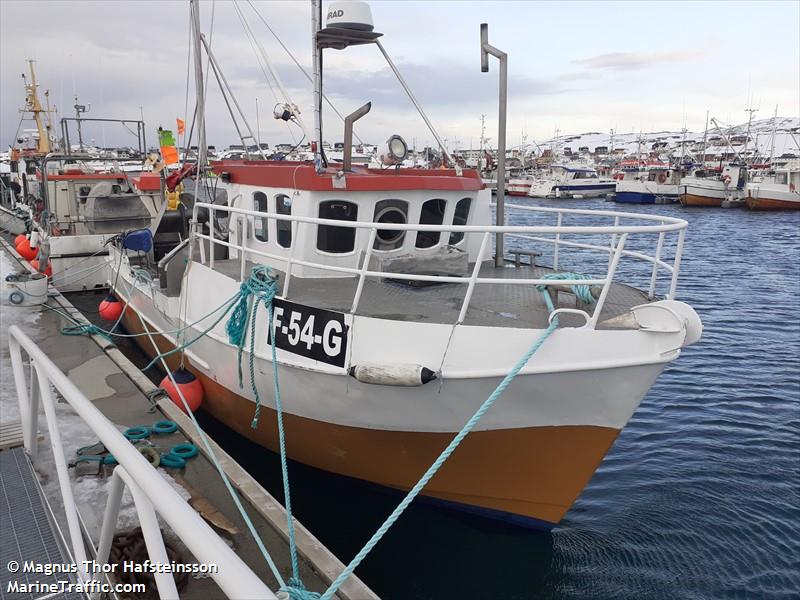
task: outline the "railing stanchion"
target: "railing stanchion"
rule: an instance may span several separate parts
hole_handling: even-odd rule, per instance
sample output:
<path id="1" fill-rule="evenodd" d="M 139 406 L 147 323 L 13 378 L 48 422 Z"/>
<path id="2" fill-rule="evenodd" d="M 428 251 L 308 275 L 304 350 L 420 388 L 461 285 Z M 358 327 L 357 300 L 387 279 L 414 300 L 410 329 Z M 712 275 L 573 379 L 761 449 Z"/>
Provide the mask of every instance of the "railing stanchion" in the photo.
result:
<path id="1" fill-rule="evenodd" d="M 295 249 L 297 246 L 299 230 L 302 223 L 297 221 L 292 221 L 291 223 L 292 231 L 290 252 L 287 260 L 285 277 L 283 291 L 283 299 L 289 298 L 288 297 L 289 288 L 292 274 L 293 262 L 295 253 Z"/>
<path id="2" fill-rule="evenodd" d="M 609 247 L 608 268 L 610 269 L 611 265 L 614 255 L 615 248 L 617 241 L 618 237 L 617 233 L 613 233 L 611 238 Z M 614 228 L 619 228 L 619 218 L 617 215 L 614 219 Z"/>
<path id="3" fill-rule="evenodd" d="M 661 232 L 659 235 L 653 263 L 653 267 L 648 296 L 652 300 L 655 296 L 655 292 L 657 280 L 658 268 L 664 240 L 665 232 Z"/>
<path id="4" fill-rule="evenodd" d="M 248 232 L 249 224 L 247 216 L 242 216 L 241 221 L 241 227 L 239 239 L 240 239 L 239 255 L 240 261 L 240 281 L 244 281 L 246 277 L 246 254 L 245 250 L 248 237 Z"/>
<path id="5" fill-rule="evenodd" d="M 554 242 L 553 271 L 558 271 L 559 267 L 559 258 L 560 238 L 561 234 L 559 230 L 555 235 Z M 556 226 L 560 229 L 562 225 L 562 221 L 563 213 L 559 211 L 557 215 L 557 222 Z"/>
<path id="6" fill-rule="evenodd" d="M 360 271 L 359 278 L 351 309 L 351 314 L 355 314 L 359 304 L 363 289 L 365 279 L 365 275 L 369 267 L 369 263 L 371 259 L 373 247 L 374 246 L 377 230 L 377 226 L 375 226 L 370 229 L 370 235 L 368 239 L 368 244 Z"/>
<path id="7" fill-rule="evenodd" d="M 36 373 L 39 391 L 45 413 L 50 441 L 67 522 L 73 558 L 78 566 L 78 571 L 82 580 L 91 580 L 92 576 L 85 567 L 87 558 L 80 526 L 77 514 L 77 508 L 74 498 L 60 434 L 57 424 L 57 419 L 49 380 L 42 367 L 37 364 Z"/>
<path id="8" fill-rule="evenodd" d="M 120 477 L 130 491 L 134 501 L 147 551 L 151 563 L 166 565 L 170 564 L 154 507 L 151 501 L 122 465 L 118 465 L 114 471 L 120 470 Z M 153 574 L 160 599 L 173 599 L 178 600 L 179 596 L 173 575 L 167 572 L 158 572 Z"/>
<path id="9" fill-rule="evenodd" d="M 684 228 L 679 230 L 678 236 L 678 240 L 673 263 L 673 269 L 670 288 L 669 297 L 670 300 L 674 300 L 676 297 L 677 284 L 685 238 L 686 229 Z"/>
<path id="10" fill-rule="evenodd" d="M 208 224 L 210 237 L 209 242 L 209 265 L 210 269 L 214 269 L 215 241 L 214 222 L 215 224 L 215 212 L 214 208 L 210 204 L 209 209 L 209 220 Z"/>
<path id="11" fill-rule="evenodd" d="M 588 324 L 591 328 L 595 329 L 607 296 L 612 284 L 614 277 L 628 234 L 624 233 L 620 237 L 615 249 L 611 257 L 611 263 L 609 267 L 606 280 L 604 284 L 600 295 L 598 299 L 591 319 Z"/>
<path id="12" fill-rule="evenodd" d="M 488 245 L 490 233 L 486 232 L 483 236 L 482 240 L 476 259 L 474 266 L 458 318 L 457 324 L 463 323 L 472 297 L 475 285 L 476 285 L 481 266 L 484 253 Z"/>
<path id="13" fill-rule="evenodd" d="M 107 564 L 111 548 L 120 510 L 122 497 L 125 486 L 116 467 L 112 473 L 104 515 L 100 533 L 96 555 L 96 562 L 101 565 Z"/>

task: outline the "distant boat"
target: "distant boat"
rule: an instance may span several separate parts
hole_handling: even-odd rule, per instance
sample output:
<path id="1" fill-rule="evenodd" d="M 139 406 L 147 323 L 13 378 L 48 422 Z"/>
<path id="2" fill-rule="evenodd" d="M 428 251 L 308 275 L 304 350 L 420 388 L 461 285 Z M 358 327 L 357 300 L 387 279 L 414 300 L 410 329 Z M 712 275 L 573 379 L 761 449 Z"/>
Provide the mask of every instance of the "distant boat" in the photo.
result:
<path id="1" fill-rule="evenodd" d="M 711 207 L 722 207 L 724 202 L 738 201 L 746 195 L 744 190 L 747 178 L 747 167 L 742 164 L 731 164 L 724 167 L 720 174 L 710 174 L 704 170 L 698 170 L 690 176 L 682 177 L 680 185 L 682 190 L 680 201 L 684 206 Z"/>
<path id="2" fill-rule="evenodd" d="M 774 175 L 769 176 L 763 181 L 750 181 L 746 186 L 746 205 L 749 210 L 800 210 L 800 164 L 776 170 Z"/>
<path id="3" fill-rule="evenodd" d="M 619 203 L 640 204 L 663 204 L 679 202 L 681 191 L 681 171 L 670 168 L 668 164 L 659 162 L 642 165 L 623 167 L 622 172 L 618 173 L 614 201 Z"/>
<path id="4" fill-rule="evenodd" d="M 530 174 L 524 174 L 518 177 L 514 177 L 509 180 L 506 186 L 506 194 L 513 196 L 527 196 L 536 178 Z"/>
<path id="5" fill-rule="evenodd" d="M 532 197 L 547 198 L 600 197 L 613 193 L 616 187 L 616 180 L 599 176 L 595 169 L 586 167 L 574 167 L 559 165 L 554 165 L 551 169 L 551 174 L 534 182 L 527 194 Z"/>

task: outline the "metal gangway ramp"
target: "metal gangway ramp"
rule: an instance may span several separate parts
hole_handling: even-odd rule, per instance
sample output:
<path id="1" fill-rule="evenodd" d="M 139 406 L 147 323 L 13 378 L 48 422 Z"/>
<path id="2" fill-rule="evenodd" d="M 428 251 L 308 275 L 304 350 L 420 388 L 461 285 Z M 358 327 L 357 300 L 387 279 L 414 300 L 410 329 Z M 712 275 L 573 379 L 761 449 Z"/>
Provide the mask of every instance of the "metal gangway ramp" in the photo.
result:
<path id="1" fill-rule="evenodd" d="M 60 534 L 55 528 L 52 513 L 45 501 L 36 475 L 33 470 L 28 457 L 21 446 L 0 451 L 0 600 L 84 600 L 88 596 L 78 592 L 49 592 L 50 586 L 59 586 L 59 581 L 78 582 L 74 575 L 59 573 L 27 573 L 24 567 L 26 562 L 39 565 L 58 564 L 71 564 L 72 560 L 66 553 Z M 14 590 L 14 581 L 29 589 L 30 584 L 39 583 L 49 591 L 23 592 Z M 11 566 L 15 562 L 17 566 L 16 572 L 11 572 Z"/>
<path id="2" fill-rule="evenodd" d="M 219 566 L 209 576 L 218 587 L 218 597 L 276 600 L 276 596 L 211 527 L 170 485 L 148 461 L 19 327 L 12 325 L 7 333 L 15 389 L 19 403 L 24 446 L 0 451 L 0 600 L 75 600 L 83 598 L 115 597 L 117 592 L 128 593 L 121 581 L 113 584 L 95 566 L 108 565 L 113 536 L 116 530 L 123 492 L 130 490 L 150 563 L 168 564 L 169 560 L 165 547 L 159 517 L 197 561 Z M 56 399 L 68 404 L 112 454 L 117 462 L 110 478 L 102 526 L 97 544 L 86 538 L 80 524 L 78 501 L 73 492 L 55 409 Z M 44 416 L 64 513 L 64 523 L 55 521 L 32 465 L 38 465 L 39 417 Z M 35 581 L 54 583 L 67 581 L 80 584 L 88 593 L 51 590 L 31 593 L 8 592 L 14 583 L 31 583 Z M 154 575 L 156 592 L 161 599 L 176 599 L 180 597 L 171 573 L 158 572 Z M 25 573 L 24 561 L 40 565 L 74 565 L 71 573 Z"/>

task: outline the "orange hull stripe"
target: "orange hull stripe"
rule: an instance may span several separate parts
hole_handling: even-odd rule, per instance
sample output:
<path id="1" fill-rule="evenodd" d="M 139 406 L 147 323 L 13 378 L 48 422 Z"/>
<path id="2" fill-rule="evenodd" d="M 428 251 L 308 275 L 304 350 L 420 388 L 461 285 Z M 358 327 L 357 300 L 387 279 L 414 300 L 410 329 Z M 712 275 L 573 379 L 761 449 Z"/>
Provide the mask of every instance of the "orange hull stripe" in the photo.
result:
<path id="1" fill-rule="evenodd" d="M 463 442 L 424 490 L 423 495 L 482 508 L 507 512 L 557 524 L 582 491 L 619 433 L 616 429 L 593 426 L 555 426 L 472 432 Z M 377 430 L 333 424 L 288 414 L 284 414 L 288 455 L 293 459 L 320 469 L 402 490 L 410 489 L 453 437 L 452 433 Z M 254 431 L 250 426 L 254 408 L 252 401 L 242 397 L 190 367 L 202 382 L 205 393 L 203 408 L 241 435 L 273 451 L 278 449 L 275 411 L 263 405 L 259 427 Z M 141 323 L 133 311 L 128 308 L 122 320 L 131 333 L 142 332 Z M 154 357 L 152 345 L 147 338 L 136 338 L 146 353 Z M 172 344 L 159 336 L 154 336 L 161 351 L 169 349 Z M 171 368 L 177 366 L 177 354 L 169 360 Z"/>
<path id="2" fill-rule="evenodd" d="M 789 201 L 776 199 L 762 198 L 753 198 L 748 196 L 746 200 L 746 206 L 752 210 L 800 210 L 800 201 Z"/>
<path id="3" fill-rule="evenodd" d="M 685 193 L 681 197 L 681 203 L 684 205 L 693 206 L 722 207 L 722 199 L 702 196 Z"/>

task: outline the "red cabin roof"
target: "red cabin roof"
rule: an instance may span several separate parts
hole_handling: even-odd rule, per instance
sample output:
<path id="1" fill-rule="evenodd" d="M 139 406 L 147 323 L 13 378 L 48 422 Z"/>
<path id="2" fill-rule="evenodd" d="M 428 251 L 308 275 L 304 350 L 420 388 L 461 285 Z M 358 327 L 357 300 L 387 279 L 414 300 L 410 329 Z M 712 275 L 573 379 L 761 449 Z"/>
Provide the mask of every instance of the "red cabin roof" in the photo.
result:
<path id="1" fill-rule="evenodd" d="M 305 162 L 272 161 L 225 160 L 212 162 L 212 170 L 218 175 L 226 174 L 232 183 L 264 187 L 289 188 L 313 191 L 366 191 L 437 190 L 476 191 L 484 187 L 477 170 L 463 170 L 462 175 L 458 177 L 453 169 L 370 169 L 362 167 L 353 167 L 353 171 L 345 174 L 345 186 L 334 188 L 333 181 L 341 165 L 331 165 L 320 174 L 317 174 L 313 165 Z"/>

